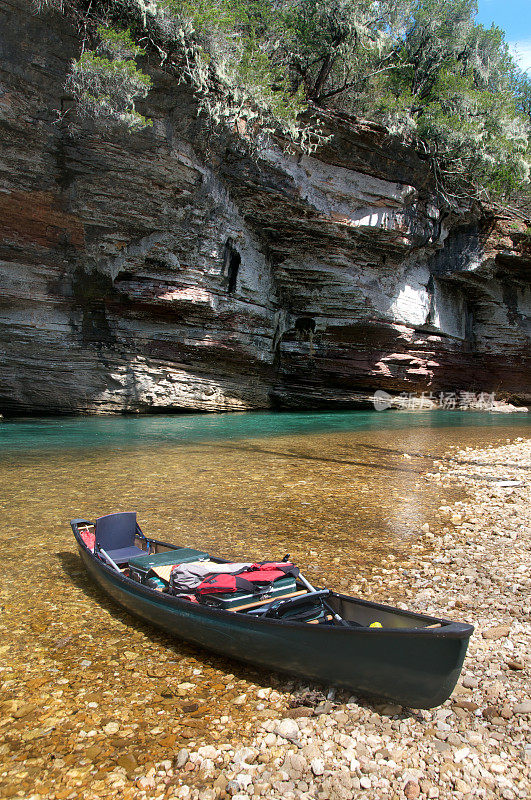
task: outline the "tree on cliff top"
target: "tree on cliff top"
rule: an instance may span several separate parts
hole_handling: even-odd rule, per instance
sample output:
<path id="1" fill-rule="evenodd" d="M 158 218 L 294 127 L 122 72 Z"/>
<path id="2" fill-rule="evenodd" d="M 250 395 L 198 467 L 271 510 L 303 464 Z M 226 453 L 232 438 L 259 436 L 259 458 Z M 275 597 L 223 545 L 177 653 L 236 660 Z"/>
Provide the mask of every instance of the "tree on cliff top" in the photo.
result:
<path id="1" fill-rule="evenodd" d="M 458 198 L 514 197 L 529 188 L 531 112 L 531 82 L 511 57 L 502 31 L 494 26 L 489 29 L 475 23 L 477 0 L 236 0 L 37 0 L 41 6 L 53 6 L 76 17 L 87 33 L 80 58 L 74 62 L 68 84 L 82 112 L 137 129 L 149 123 L 135 108 L 135 101 L 145 97 L 152 83 L 136 62 L 146 54 L 157 57 L 166 70 L 195 89 L 201 108 L 214 124 L 229 124 L 255 145 L 276 133 L 308 153 L 318 147 L 322 137 L 318 122 L 320 109 L 340 110 L 380 122 L 415 145 L 431 167 L 440 193 L 452 204 Z"/>

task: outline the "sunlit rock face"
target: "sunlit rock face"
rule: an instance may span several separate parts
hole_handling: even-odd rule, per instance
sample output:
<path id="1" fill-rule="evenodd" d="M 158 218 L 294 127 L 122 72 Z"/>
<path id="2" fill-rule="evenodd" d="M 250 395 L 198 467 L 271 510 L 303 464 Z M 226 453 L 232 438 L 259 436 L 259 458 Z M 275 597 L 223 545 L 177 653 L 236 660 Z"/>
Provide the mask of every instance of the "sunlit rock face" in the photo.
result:
<path id="1" fill-rule="evenodd" d="M 457 212 L 445 217 L 436 203 L 425 163 L 409 148 L 381 128 L 337 113 L 323 120 L 333 137 L 314 157 L 289 155 L 275 144 L 252 158 L 233 135 L 209 135 L 188 92 L 154 67 L 154 87 L 145 111 L 155 121 L 152 130 L 127 136 L 76 123 L 63 88 L 69 61 L 80 52 L 78 36 L 60 17 L 29 15 L 24 0 L 0 0 L 0 409 L 11 412 L 81 412 L 179 410 L 217 411 L 275 407 L 356 407 L 378 389 L 394 392 L 492 391 L 521 402 L 531 402 L 529 379 L 530 251 L 524 225 L 506 220 L 490 222 Z"/>

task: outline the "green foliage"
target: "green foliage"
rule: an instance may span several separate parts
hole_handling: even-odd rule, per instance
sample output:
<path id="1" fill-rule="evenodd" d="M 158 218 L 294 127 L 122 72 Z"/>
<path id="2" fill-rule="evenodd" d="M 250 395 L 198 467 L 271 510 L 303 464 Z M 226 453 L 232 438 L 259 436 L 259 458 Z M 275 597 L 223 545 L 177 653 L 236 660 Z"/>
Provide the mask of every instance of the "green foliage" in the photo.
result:
<path id="1" fill-rule="evenodd" d="M 364 0 L 308 0 L 291 6 L 290 30 L 296 31 L 296 47 L 290 42 L 293 55 L 292 64 L 305 88 L 306 94 L 315 103 L 349 111 L 384 123 L 390 130 L 416 142 L 423 157 L 429 160 L 441 194 L 453 203 L 457 197 L 497 195 L 507 198 L 519 193 L 529 179 L 529 147 L 531 92 L 529 79 L 520 71 L 511 57 L 502 30 L 493 26 L 489 31 L 475 23 L 476 0 L 379 0 L 368 2 Z"/>
<path id="2" fill-rule="evenodd" d="M 136 45 L 129 30 L 117 30 L 100 25 L 97 29 L 97 34 L 100 41 L 99 49 L 118 59 L 134 58 L 140 55 L 145 55 L 145 49 Z"/>
<path id="3" fill-rule="evenodd" d="M 432 169 L 440 194 L 453 204 L 457 198 L 515 197 L 529 185 L 531 105 L 531 80 L 520 71 L 511 56 L 502 31 L 494 26 L 488 30 L 475 22 L 477 0 L 197 0 L 68 0 L 90 27 L 96 44 L 74 63 L 69 83 L 83 111 L 137 128 L 146 123 L 135 109 L 135 101 L 145 96 L 151 83 L 135 62 L 141 55 L 156 55 L 176 80 L 189 82 L 212 123 L 233 127 L 255 146 L 279 133 L 310 153 L 323 139 L 312 110 L 326 108 L 346 111 L 378 121 L 415 144 Z M 61 0 L 39 0 L 50 4 Z"/>
<path id="4" fill-rule="evenodd" d="M 396 97 L 411 97 L 409 108 L 411 130 L 423 142 L 436 174 L 448 189 L 459 194 L 472 190 L 474 194 L 512 196 L 529 177 L 529 163 L 526 156 L 528 147 L 529 121 L 518 106 L 518 84 L 521 74 L 510 56 L 501 29 L 493 27 L 489 30 L 474 24 L 475 0 L 457 0 L 443 5 L 433 0 L 425 0 L 418 4 L 398 55 L 402 69 L 393 70 L 382 87 L 382 93 L 389 91 Z M 383 118 L 392 126 L 393 120 Z"/>
<path id="5" fill-rule="evenodd" d="M 99 47 L 95 50 L 86 49 L 78 59 L 73 62 L 67 86 L 77 99 L 79 112 L 83 115 L 101 119 L 122 125 L 132 130 L 136 130 L 152 125 L 152 121 L 147 119 L 135 109 L 135 100 L 146 96 L 152 84 L 150 77 L 138 69 L 135 58 L 146 51 L 135 43 L 129 30 L 119 31 L 99 25 L 96 32 L 99 39 Z"/>
<path id="6" fill-rule="evenodd" d="M 174 0 L 162 0 L 165 13 L 176 23 L 184 54 L 182 66 L 183 77 L 194 86 L 199 96 L 201 108 L 206 111 L 214 124 L 222 123 L 236 128 L 248 141 L 256 144 L 279 130 L 310 152 L 320 140 L 317 128 L 299 122 L 299 115 L 308 108 L 304 92 L 293 88 L 286 64 L 272 58 L 272 50 L 279 46 L 271 43 L 272 37 L 281 38 L 283 28 L 278 24 L 281 19 L 272 0 Z"/>

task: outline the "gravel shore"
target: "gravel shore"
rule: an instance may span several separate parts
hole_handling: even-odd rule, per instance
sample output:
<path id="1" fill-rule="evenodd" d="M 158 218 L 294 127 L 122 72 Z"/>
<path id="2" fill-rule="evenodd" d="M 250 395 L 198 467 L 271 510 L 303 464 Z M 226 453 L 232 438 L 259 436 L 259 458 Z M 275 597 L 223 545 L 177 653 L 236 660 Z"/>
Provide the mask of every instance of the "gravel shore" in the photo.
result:
<path id="1" fill-rule="evenodd" d="M 255 696 L 234 701 L 249 705 L 255 720 L 247 746 L 219 744 L 181 750 L 140 777 L 134 787 L 116 787 L 130 797 L 184 798 L 188 800 L 256 800 L 263 797 L 273 800 L 351 800 L 355 798 L 518 798 L 530 797 L 531 746 L 529 740 L 531 709 L 529 690 L 530 541 L 528 476 L 531 465 L 531 441 L 518 440 L 504 446 L 452 452 L 447 458 L 434 462 L 434 471 L 424 477 L 443 486 L 466 486 L 468 499 L 440 507 L 440 529 L 431 531 L 425 524 L 421 541 L 413 546 L 410 565 L 388 563 L 373 580 L 382 580 L 374 594 L 385 601 L 385 583 L 393 585 L 395 603 L 400 593 L 402 606 L 471 622 L 476 626 L 460 680 L 451 698 L 438 709 L 417 711 L 390 704 L 379 704 L 337 692 L 293 685 L 286 692 L 257 687 Z"/>

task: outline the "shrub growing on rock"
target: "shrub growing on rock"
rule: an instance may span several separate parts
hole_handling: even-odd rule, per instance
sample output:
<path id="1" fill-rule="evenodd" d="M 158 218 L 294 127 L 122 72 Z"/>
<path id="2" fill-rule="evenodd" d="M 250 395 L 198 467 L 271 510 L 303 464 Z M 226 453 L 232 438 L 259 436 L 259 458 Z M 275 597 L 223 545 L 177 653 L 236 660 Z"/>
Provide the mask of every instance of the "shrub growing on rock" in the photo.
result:
<path id="1" fill-rule="evenodd" d="M 135 102 L 145 97 L 152 82 L 136 62 L 142 56 L 154 57 L 178 81 L 187 81 L 195 90 L 201 108 L 214 125 L 230 125 L 255 147 L 275 133 L 303 151 L 312 152 L 322 141 L 318 110 L 328 107 L 378 121 L 413 143 L 430 165 L 440 194 L 451 204 L 463 199 L 511 198 L 529 187 L 530 155 L 531 83 L 510 55 L 502 30 L 494 26 L 488 30 L 475 22 L 477 0 L 312 0 L 77 0 L 37 0 L 41 6 L 52 6 L 81 20 L 87 33 L 82 55 L 74 62 L 68 84 L 84 113 L 136 129 L 150 123 L 135 109 Z"/>

